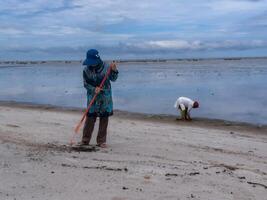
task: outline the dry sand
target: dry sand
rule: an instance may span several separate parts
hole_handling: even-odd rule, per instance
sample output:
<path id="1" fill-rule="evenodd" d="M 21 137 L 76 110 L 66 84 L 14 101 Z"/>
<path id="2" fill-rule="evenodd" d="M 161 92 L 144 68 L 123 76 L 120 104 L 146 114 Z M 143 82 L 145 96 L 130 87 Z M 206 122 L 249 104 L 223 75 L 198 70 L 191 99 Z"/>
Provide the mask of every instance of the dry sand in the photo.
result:
<path id="1" fill-rule="evenodd" d="M 0 109 L 0 199 L 23 200 L 35 199 L 60 200 L 86 200 L 90 199 L 117 200 L 140 199 L 149 200 L 184 199 L 223 200 L 230 199 L 239 200 L 267 200 L 267 138 L 266 127 L 255 127 L 244 124 L 233 124 L 228 122 L 196 120 L 190 123 L 181 122 L 167 117 L 159 117 L 118 112 L 110 119 L 108 140 L 109 148 L 105 149 L 95 149 L 91 152 L 79 152 L 71 150 L 67 145 L 72 134 L 75 125 L 81 117 L 81 112 L 47 107 L 30 106 L 11 104 L 1 104 Z M 93 137 L 92 144 L 96 143 Z"/>

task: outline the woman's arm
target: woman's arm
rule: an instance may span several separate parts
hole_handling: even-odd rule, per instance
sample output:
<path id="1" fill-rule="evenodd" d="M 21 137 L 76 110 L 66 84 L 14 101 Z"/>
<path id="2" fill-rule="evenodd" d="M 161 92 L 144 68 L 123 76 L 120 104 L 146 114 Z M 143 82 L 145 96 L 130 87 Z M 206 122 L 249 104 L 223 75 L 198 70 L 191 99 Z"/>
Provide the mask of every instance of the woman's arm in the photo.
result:
<path id="1" fill-rule="evenodd" d="M 115 81 L 116 81 L 118 77 L 118 73 L 119 73 L 117 69 L 116 65 L 113 61 L 113 63 L 111 63 L 111 71 L 109 76 L 109 80 L 114 82 Z"/>

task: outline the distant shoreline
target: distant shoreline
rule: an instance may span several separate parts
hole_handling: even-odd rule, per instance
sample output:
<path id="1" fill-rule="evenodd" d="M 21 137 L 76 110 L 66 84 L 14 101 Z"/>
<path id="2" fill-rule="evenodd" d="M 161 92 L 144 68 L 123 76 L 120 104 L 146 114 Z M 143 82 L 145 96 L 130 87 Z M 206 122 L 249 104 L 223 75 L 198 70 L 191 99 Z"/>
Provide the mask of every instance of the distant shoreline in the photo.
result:
<path id="1" fill-rule="evenodd" d="M 267 55 L 266 57 L 239 57 L 211 58 L 187 58 L 167 59 L 125 59 L 115 60 L 115 62 L 120 63 L 156 63 L 175 62 L 181 62 L 185 61 L 192 62 L 204 61 L 215 60 L 219 60 L 232 61 L 258 59 L 267 59 Z M 26 61 L 20 60 L 4 60 L 0 61 L 0 65 L 10 64 L 15 65 L 20 65 L 33 64 L 31 65 L 40 64 L 51 64 L 56 63 L 61 64 L 65 64 L 82 63 L 82 60 L 35 60 L 37 61 L 29 60 L 24 60 Z M 111 62 L 113 60 L 106 60 Z"/>
<path id="2" fill-rule="evenodd" d="M 159 114 L 136 113 L 132 112 L 119 110 L 114 110 L 114 114 L 116 117 L 136 120 L 169 123 L 173 123 L 181 125 L 196 127 L 211 128 L 226 130 L 232 131 L 232 130 L 236 131 L 240 130 L 245 131 L 249 131 L 255 133 L 260 133 L 267 134 L 267 125 L 259 125 L 250 123 L 242 122 L 230 121 L 219 119 L 197 118 L 193 118 L 193 121 L 189 122 L 185 121 L 177 120 L 177 116 L 171 115 Z M 21 108 L 39 110 L 48 110 L 62 112 L 81 113 L 85 110 L 83 108 L 58 106 L 43 104 L 28 103 L 11 101 L 0 101 L 0 106 L 10 107 L 15 108 Z"/>

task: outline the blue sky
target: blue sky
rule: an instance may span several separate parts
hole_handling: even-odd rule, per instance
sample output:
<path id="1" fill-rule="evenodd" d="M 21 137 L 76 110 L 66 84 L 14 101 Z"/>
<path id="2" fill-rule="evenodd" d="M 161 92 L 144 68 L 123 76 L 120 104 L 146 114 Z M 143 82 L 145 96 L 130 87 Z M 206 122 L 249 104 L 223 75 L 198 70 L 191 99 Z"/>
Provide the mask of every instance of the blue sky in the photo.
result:
<path id="1" fill-rule="evenodd" d="M 101 56 L 108 59 L 147 58 L 175 58 L 208 57 L 255 56 L 267 56 L 267 0 L 163 0 L 68 0 L 0 0 L 0 60 L 26 60 L 83 59 L 88 48 L 97 48 L 100 52 Z"/>

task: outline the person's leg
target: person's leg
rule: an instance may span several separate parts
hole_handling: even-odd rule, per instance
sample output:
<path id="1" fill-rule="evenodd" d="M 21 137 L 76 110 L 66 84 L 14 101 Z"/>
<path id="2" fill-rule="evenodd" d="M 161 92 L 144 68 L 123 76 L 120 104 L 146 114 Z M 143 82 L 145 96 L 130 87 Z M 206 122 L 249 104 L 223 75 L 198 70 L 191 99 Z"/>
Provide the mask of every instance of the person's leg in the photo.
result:
<path id="1" fill-rule="evenodd" d="M 108 117 L 100 117 L 99 128 L 97 138 L 97 143 L 98 145 L 105 144 L 106 142 L 107 131 L 108 123 Z"/>
<path id="2" fill-rule="evenodd" d="M 191 121 L 192 120 L 190 114 L 190 113 L 187 109 L 187 120 Z"/>
<path id="3" fill-rule="evenodd" d="M 185 111 L 185 119 L 190 121 L 191 120 L 190 113 L 188 110 L 188 108 L 186 108 Z"/>
<path id="4" fill-rule="evenodd" d="M 180 109 L 181 119 L 184 120 L 186 119 L 186 110 L 184 110 Z"/>
<path id="5" fill-rule="evenodd" d="M 86 117 L 86 121 L 85 122 L 83 131 L 82 144 L 89 144 L 93 132 L 96 119 L 96 117 Z"/>
<path id="6" fill-rule="evenodd" d="M 188 110 L 186 106 L 184 113 L 185 120 L 187 120 L 188 115 L 187 117 L 188 113 Z"/>
<path id="7" fill-rule="evenodd" d="M 177 116 L 176 120 L 180 120 L 182 118 L 178 116 Z M 179 108 L 178 107 L 177 111 L 180 112 L 181 115 L 181 109 Z"/>
<path id="8" fill-rule="evenodd" d="M 180 111 L 180 118 L 182 121 L 184 117 L 184 113 L 180 105 L 178 107 L 178 111 Z M 179 118 L 176 119 L 179 120 Z"/>

